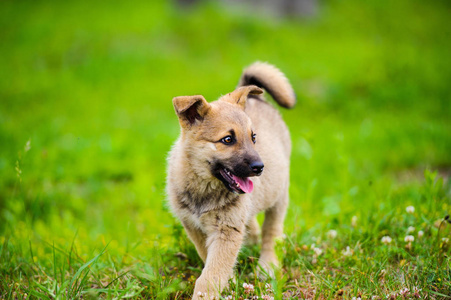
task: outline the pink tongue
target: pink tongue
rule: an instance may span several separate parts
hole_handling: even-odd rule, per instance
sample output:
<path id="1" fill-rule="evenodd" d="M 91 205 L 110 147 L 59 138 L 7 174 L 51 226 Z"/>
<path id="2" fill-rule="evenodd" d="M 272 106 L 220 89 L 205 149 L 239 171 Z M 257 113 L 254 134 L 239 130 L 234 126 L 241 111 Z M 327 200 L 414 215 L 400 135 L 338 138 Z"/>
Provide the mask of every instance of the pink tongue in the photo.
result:
<path id="1" fill-rule="evenodd" d="M 253 190 L 253 182 L 248 178 L 240 178 L 236 176 L 232 175 L 234 180 L 238 183 L 240 188 L 246 193 L 251 193 Z"/>

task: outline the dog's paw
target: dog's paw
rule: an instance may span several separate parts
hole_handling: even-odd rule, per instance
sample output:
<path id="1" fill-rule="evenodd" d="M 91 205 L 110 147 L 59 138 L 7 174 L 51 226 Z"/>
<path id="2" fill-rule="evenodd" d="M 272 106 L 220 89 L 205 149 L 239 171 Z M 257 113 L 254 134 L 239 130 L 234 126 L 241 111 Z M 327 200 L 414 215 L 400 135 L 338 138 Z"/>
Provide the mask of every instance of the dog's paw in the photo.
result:
<path id="1" fill-rule="evenodd" d="M 257 271 L 257 278 L 262 281 L 270 280 L 275 278 L 275 274 L 274 269 L 261 266 L 260 266 Z"/>
<path id="2" fill-rule="evenodd" d="M 275 272 L 279 267 L 279 263 L 277 257 L 274 253 L 262 253 L 262 254 L 259 260 L 259 269 L 257 274 L 260 279 L 264 279 L 275 278 Z"/>
<path id="3" fill-rule="evenodd" d="M 225 283 L 223 287 L 219 282 L 218 282 L 212 279 L 213 278 L 208 279 L 203 275 L 201 275 L 197 280 L 195 286 L 193 295 L 192 299 L 195 300 L 208 300 L 219 299 L 219 295 L 221 290 L 225 287 L 227 287 L 228 283 Z"/>
<path id="4" fill-rule="evenodd" d="M 213 292 L 209 292 L 195 291 L 193 295 L 192 300 L 212 300 L 219 299 L 216 294 L 216 292 L 212 293 Z"/>

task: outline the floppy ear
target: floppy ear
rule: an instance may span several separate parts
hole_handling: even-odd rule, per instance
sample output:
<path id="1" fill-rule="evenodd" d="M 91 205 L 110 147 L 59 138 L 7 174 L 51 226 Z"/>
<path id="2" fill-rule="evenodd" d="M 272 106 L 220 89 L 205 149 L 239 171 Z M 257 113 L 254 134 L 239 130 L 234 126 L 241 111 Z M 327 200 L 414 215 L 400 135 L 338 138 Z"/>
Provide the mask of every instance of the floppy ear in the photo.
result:
<path id="1" fill-rule="evenodd" d="M 250 95 L 258 95 L 263 93 L 262 89 L 254 85 L 250 85 L 246 86 L 240 87 L 225 96 L 221 99 L 234 104 L 237 104 L 243 108 L 244 109 L 247 97 Z"/>
<path id="2" fill-rule="evenodd" d="M 192 125 L 196 123 L 196 120 L 202 121 L 204 117 L 210 108 L 210 106 L 203 96 L 199 95 L 194 96 L 181 96 L 173 98 L 173 104 L 177 115 L 178 115 L 180 123 L 182 127 L 187 127 Z"/>

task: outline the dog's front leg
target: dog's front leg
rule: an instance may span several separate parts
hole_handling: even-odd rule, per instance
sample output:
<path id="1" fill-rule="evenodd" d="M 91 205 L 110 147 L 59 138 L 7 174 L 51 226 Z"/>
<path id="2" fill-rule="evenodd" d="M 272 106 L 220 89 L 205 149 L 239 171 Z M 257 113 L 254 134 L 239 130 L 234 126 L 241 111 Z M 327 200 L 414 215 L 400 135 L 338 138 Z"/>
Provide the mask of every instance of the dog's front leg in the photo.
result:
<path id="1" fill-rule="evenodd" d="M 229 278 L 230 278 L 233 272 L 233 268 L 237 258 L 238 253 L 242 244 L 245 228 L 244 222 L 238 226 L 235 224 L 215 224 L 214 229 L 208 236 L 207 243 L 208 251 L 206 263 L 201 275 L 196 282 L 193 299 L 211 299 L 218 298 L 223 288 L 227 286 Z"/>
<path id="2" fill-rule="evenodd" d="M 193 242 L 198 253 L 203 262 L 205 263 L 207 255 L 206 241 L 206 237 L 204 233 L 199 229 L 191 225 L 187 222 L 182 222 L 187 234 L 191 240 Z"/>

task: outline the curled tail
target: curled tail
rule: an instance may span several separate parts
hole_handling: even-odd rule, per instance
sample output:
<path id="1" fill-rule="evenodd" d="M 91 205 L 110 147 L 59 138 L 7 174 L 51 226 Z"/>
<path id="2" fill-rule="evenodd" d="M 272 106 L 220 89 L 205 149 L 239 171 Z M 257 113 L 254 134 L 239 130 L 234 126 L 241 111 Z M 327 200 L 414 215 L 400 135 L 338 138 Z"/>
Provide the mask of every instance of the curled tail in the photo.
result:
<path id="1" fill-rule="evenodd" d="M 288 80 L 282 72 L 274 66 L 264 62 L 255 62 L 244 70 L 240 79 L 238 86 L 255 85 L 266 90 L 280 106 L 287 108 L 292 108 L 296 102 L 296 95 L 291 85 Z"/>

